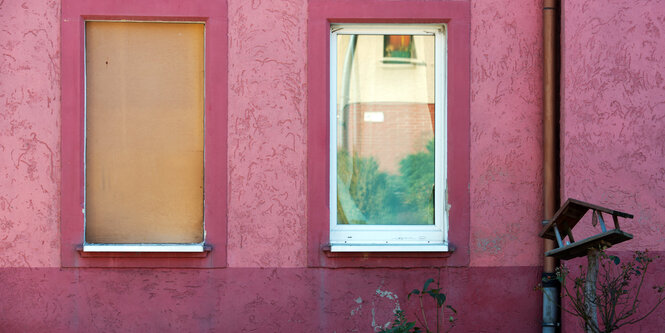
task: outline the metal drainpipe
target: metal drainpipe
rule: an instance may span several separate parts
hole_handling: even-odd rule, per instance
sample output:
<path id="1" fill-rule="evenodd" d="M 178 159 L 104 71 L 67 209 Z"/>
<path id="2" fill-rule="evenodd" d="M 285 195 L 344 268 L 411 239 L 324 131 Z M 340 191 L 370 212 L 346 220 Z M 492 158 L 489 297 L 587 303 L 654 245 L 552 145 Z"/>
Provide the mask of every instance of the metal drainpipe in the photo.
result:
<path id="1" fill-rule="evenodd" d="M 551 220 L 559 205 L 559 77 L 559 31 L 560 11 L 559 0 L 543 0 L 543 7 L 543 139 L 543 174 L 544 178 L 543 187 L 544 220 Z M 555 275 L 555 268 L 559 263 L 552 257 L 544 257 L 543 266 L 543 312 L 542 333 L 553 333 L 560 330 L 560 287 Z M 544 239 L 544 252 L 554 249 L 554 240 Z"/>

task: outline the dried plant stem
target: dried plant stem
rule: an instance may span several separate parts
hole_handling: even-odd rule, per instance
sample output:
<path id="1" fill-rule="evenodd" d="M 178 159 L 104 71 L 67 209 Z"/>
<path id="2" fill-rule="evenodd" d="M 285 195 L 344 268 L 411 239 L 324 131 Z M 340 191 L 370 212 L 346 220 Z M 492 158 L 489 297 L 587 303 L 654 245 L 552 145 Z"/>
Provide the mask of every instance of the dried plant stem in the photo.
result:
<path id="1" fill-rule="evenodd" d="M 422 293 L 419 297 L 420 306 L 423 318 L 425 329 L 426 327 L 426 332 L 430 332 L 428 325 L 428 322 L 425 314 L 425 310 L 423 304 L 422 297 L 423 299 Z"/>

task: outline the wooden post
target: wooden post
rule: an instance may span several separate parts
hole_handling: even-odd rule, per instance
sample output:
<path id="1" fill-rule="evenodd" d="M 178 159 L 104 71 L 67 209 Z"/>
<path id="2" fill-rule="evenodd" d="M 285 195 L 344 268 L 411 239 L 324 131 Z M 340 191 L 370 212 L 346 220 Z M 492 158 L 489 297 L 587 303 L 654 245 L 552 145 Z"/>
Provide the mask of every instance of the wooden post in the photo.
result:
<path id="1" fill-rule="evenodd" d="M 599 257 L 600 251 L 596 248 L 590 248 L 587 255 L 588 263 L 586 278 L 584 289 L 584 304 L 586 320 L 585 321 L 585 332 L 590 333 L 598 332 L 599 329 L 597 315 L 596 288 L 599 266 Z"/>

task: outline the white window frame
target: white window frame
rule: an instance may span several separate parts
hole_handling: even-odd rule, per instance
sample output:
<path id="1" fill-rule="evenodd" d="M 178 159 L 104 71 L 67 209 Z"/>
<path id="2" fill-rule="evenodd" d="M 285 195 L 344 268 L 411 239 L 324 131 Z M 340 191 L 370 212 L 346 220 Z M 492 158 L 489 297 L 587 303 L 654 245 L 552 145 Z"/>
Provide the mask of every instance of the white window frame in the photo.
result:
<path id="1" fill-rule="evenodd" d="M 329 156 L 330 160 L 329 179 L 330 244 L 332 252 L 444 252 L 449 250 L 448 241 L 449 206 L 447 195 L 447 72 L 446 24 L 331 24 L 330 33 L 330 54 L 329 59 L 330 75 L 329 119 L 330 129 Z M 434 225 L 345 225 L 337 224 L 337 64 L 337 35 L 355 35 L 435 35 L 435 180 Z"/>
<path id="2" fill-rule="evenodd" d="M 87 45 L 84 41 L 83 47 L 84 47 L 83 59 L 84 65 L 84 96 L 85 100 L 84 107 L 84 140 L 83 159 L 84 163 L 83 190 L 84 196 L 82 213 L 84 222 L 83 241 L 82 252 L 163 252 L 174 253 L 205 252 L 205 213 L 203 223 L 203 240 L 199 243 L 88 243 L 86 239 L 87 217 L 85 206 L 87 208 L 87 169 L 86 165 L 87 147 L 87 60 Z M 173 21 L 151 20 L 93 20 L 84 20 L 85 23 L 90 22 L 146 23 L 183 24 L 199 24 L 203 25 L 204 32 L 204 72 L 206 62 L 205 55 L 206 21 Z M 83 33 L 85 42 L 86 30 L 84 24 Z M 205 100 L 205 75 L 204 77 L 204 102 Z M 205 208 L 205 195 L 204 193 L 203 205 Z M 204 123 L 205 121 L 205 110 L 204 112 Z M 204 141 L 204 152 L 206 150 Z"/>

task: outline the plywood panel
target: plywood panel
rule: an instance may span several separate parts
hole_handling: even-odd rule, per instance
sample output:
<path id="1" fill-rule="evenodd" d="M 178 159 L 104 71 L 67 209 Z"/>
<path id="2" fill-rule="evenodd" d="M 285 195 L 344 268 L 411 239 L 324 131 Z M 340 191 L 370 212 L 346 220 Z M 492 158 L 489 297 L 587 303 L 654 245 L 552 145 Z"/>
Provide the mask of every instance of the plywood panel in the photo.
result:
<path id="1" fill-rule="evenodd" d="M 86 22 L 86 243 L 194 243 L 203 241 L 204 91 L 204 24 L 170 23 Z"/>

